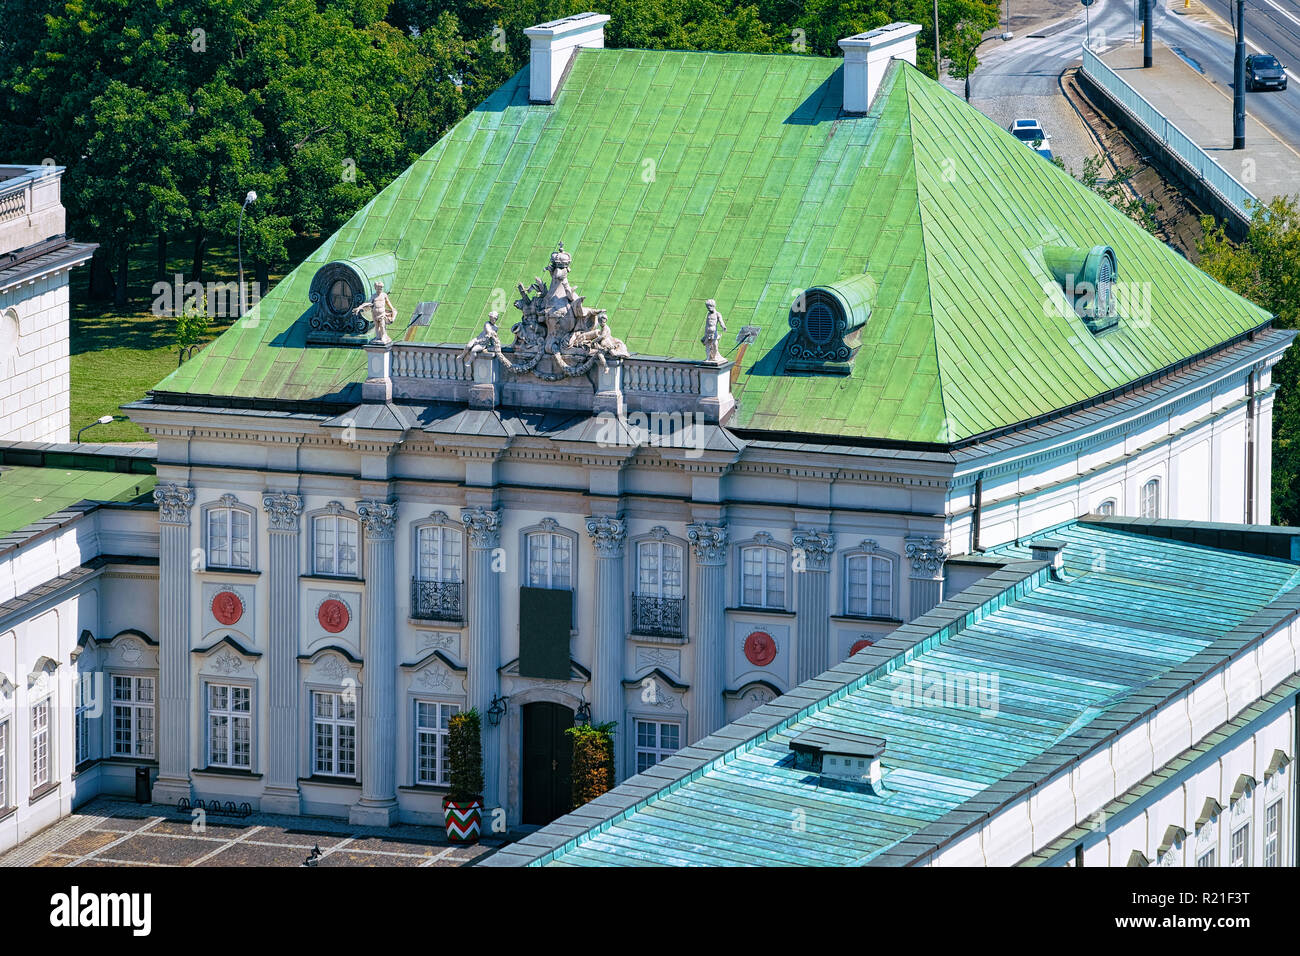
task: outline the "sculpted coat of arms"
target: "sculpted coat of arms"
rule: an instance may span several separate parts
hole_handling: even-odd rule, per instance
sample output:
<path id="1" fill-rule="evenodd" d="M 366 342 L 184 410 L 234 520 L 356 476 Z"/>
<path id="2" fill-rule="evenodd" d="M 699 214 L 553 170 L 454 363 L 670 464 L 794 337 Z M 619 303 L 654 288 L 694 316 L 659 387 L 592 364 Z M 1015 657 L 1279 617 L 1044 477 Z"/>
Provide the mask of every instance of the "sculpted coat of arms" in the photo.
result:
<path id="1" fill-rule="evenodd" d="M 512 328 L 515 337 L 509 356 L 503 352 L 498 334 L 498 313 L 492 312 L 482 332 L 467 344 L 460 356 L 468 365 L 476 355 L 485 352 L 493 354 L 506 370 L 514 374 L 530 373 L 545 381 L 555 381 L 585 374 L 595 365 L 605 368 L 609 358 L 625 358 L 630 356 L 625 344 L 610 333 L 606 310 L 585 308 L 583 296 L 577 295 L 568 279 L 572 259 L 559 243 L 546 270 L 550 275 L 549 283 L 537 277 L 529 288 L 518 283 L 521 298 L 514 303 L 522 318 Z M 551 360 L 544 366 L 543 358 Z"/>

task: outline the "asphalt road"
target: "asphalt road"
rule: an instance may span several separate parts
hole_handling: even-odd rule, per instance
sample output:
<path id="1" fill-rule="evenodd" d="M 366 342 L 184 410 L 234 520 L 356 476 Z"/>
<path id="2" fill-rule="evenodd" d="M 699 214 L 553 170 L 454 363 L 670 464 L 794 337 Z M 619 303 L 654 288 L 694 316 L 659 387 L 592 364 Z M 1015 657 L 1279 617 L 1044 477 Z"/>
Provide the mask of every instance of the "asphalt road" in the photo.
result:
<path id="1" fill-rule="evenodd" d="M 972 102 L 1058 95 L 1057 77 L 1067 66 L 1078 61 L 1085 36 L 1090 34 L 1095 49 L 1103 50 L 1119 44 L 1141 42 L 1135 0 L 1097 0 L 1087 12 L 1083 9 L 1047 37 L 1019 36 L 1007 43 L 997 39 L 986 41 L 980 50 L 980 64 L 971 78 Z M 1246 13 L 1248 52 L 1269 52 L 1279 57 L 1293 78 L 1286 91 L 1247 93 L 1247 111 L 1294 148 L 1300 149 L 1300 0 L 1247 0 Z M 1157 0 L 1153 16 L 1154 39 L 1174 50 L 1179 56 L 1226 91 L 1232 88 L 1235 44 L 1227 24 L 1206 16 L 1186 16 L 1168 12 L 1162 0 Z M 1203 0 L 1213 13 L 1228 17 L 1228 0 Z M 1224 100 L 1225 124 L 1231 125 L 1231 103 Z"/>

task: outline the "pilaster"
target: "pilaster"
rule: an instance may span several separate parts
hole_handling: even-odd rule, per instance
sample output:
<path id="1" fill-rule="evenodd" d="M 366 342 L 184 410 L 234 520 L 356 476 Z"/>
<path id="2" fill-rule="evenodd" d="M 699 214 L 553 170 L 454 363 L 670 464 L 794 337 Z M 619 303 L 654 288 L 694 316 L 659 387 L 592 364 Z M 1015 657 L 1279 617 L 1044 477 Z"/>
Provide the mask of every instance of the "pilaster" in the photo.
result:
<path id="1" fill-rule="evenodd" d="M 617 721 L 622 729 L 624 707 L 622 681 L 625 675 L 625 660 L 626 634 L 624 561 L 626 524 L 621 518 L 606 516 L 587 517 L 586 526 L 596 551 L 595 572 L 595 671 L 593 683 L 593 719 L 598 723 Z"/>
<path id="2" fill-rule="evenodd" d="M 297 778 L 299 750 L 298 687 L 298 655 L 300 648 L 298 592 L 300 569 L 300 519 L 304 500 L 297 494 L 267 491 L 263 496 L 263 507 L 268 517 L 269 542 L 267 572 L 268 588 L 267 600 L 269 629 L 266 638 L 269 693 L 269 741 L 266 786 L 260 808 L 265 812 L 297 814 L 301 808 Z"/>
<path id="3" fill-rule="evenodd" d="M 726 582 L 727 530 L 725 525 L 700 522 L 687 525 L 688 538 L 695 558 L 696 598 L 694 602 L 695 640 L 695 671 L 692 692 L 694 703 L 690 736 L 693 742 L 719 729 L 725 722 L 723 691 L 726 667 Z"/>
<path id="4" fill-rule="evenodd" d="M 905 553 L 910 565 L 910 619 L 926 613 L 943 600 L 944 563 L 949 553 L 946 540 L 927 535 L 918 535 L 905 537 Z"/>
<path id="5" fill-rule="evenodd" d="M 160 537 L 159 598 L 159 669 L 157 731 L 158 776 L 153 788 L 154 803 L 172 804 L 191 795 L 190 768 L 190 713 L 191 707 L 190 652 L 191 577 L 190 514 L 196 497 L 193 488 L 173 482 L 161 482 L 155 487 L 153 498 L 159 507 Z"/>
<path id="6" fill-rule="evenodd" d="M 830 615 L 830 565 L 834 547 L 834 538 L 829 532 L 814 530 L 796 530 L 792 536 L 797 584 L 797 623 L 798 631 L 797 682 L 802 682 L 820 674 L 832 666 Z"/>
<path id="7" fill-rule="evenodd" d="M 469 707 L 478 709 L 481 719 L 484 780 L 484 802 L 486 811 L 502 805 L 500 762 L 502 753 L 500 728 L 491 726 L 487 713 L 499 691 L 500 641 L 500 576 L 494 567 L 493 554 L 500 542 L 501 511 L 478 507 L 462 511 L 462 520 L 468 541 L 468 629 L 469 651 L 467 691 Z"/>

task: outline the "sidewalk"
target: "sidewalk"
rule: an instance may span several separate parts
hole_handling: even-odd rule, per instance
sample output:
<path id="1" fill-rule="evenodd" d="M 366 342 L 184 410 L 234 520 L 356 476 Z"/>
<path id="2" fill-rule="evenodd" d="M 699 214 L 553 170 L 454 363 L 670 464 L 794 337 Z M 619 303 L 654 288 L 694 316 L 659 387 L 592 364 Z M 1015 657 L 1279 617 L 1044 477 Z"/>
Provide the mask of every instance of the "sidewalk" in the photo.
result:
<path id="1" fill-rule="evenodd" d="M 1199 73 L 1168 48 L 1157 43 L 1153 48 L 1153 68 L 1143 70 L 1141 45 L 1125 44 L 1103 53 L 1101 58 L 1131 86 L 1208 153 L 1221 166 L 1261 200 L 1267 201 L 1276 196 L 1296 193 L 1300 180 L 1300 155 L 1247 113 L 1246 148 L 1240 151 L 1232 151 L 1232 92 Z"/>

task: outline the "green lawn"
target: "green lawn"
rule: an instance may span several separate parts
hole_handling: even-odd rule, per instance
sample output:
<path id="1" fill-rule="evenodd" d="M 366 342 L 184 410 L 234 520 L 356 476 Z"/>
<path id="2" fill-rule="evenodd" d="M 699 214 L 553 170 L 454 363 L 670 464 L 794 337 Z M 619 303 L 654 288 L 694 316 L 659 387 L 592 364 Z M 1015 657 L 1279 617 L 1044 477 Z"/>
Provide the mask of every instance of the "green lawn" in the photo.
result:
<path id="1" fill-rule="evenodd" d="M 178 365 L 178 351 L 172 342 L 174 321 L 169 316 L 159 317 L 152 314 L 153 285 L 156 280 L 156 250 L 152 244 L 137 248 L 129 264 L 132 300 L 129 309 L 119 311 L 109 302 L 91 301 L 88 296 L 89 263 L 73 272 L 71 290 L 71 437 L 75 439 L 78 430 L 106 414 L 121 415 L 119 406 L 141 398 Z M 238 275 L 235 245 L 231 244 L 208 247 L 205 281 L 234 282 Z M 118 421 L 88 430 L 83 437 L 86 442 L 149 441 L 148 433 L 129 421 Z M 167 282 L 172 283 L 174 273 L 189 270 L 189 243 L 174 241 L 170 243 Z M 292 261 L 271 274 L 271 286 L 320 243 L 314 238 L 290 243 Z M 208 342 L 229 325 L 230 319 L 213 319 Z"/>

